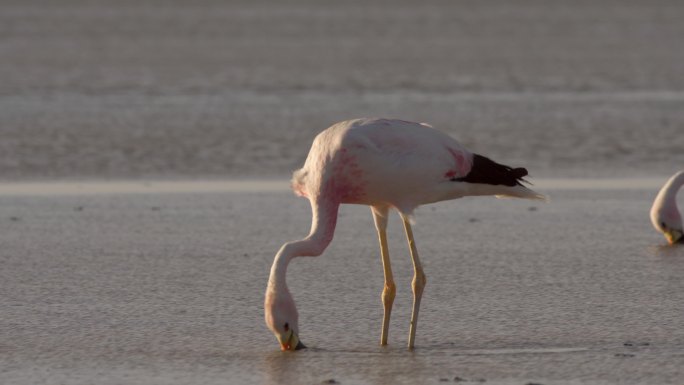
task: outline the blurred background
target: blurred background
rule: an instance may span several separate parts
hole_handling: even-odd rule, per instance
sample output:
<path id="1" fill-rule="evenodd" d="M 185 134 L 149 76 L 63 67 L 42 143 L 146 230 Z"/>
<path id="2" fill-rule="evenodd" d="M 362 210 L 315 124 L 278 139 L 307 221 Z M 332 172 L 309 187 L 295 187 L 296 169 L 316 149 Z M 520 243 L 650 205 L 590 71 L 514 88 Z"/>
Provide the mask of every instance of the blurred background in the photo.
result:
<path id="1" fill-rule="evenodd" d="M 302 164 L 315 133 L 338 121 L 363 116 L 391 117 L 426 122 L 447 131 L 472 150 L 492 156 L 503 163 L 527 167 L 534 177 L 579 177 L 669 175 L 684 166 L 684 2 L 675 0 L 567 1 L 528 0 L 444 1 L 253 1 L 152 1 L 19 1 L 3 0 L 0 4 L 0 174 L 1 180 L 289 178 L 291 171 Z"/>

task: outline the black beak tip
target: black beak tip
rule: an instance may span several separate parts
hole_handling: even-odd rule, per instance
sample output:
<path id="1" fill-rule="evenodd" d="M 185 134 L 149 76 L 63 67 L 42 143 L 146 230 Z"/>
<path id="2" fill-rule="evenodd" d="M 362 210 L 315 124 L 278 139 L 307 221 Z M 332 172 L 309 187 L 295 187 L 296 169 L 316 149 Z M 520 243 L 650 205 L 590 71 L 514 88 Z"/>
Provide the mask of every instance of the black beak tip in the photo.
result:
<path id="1" fill-rule="evenodd" d="M 298 343 L 295 348 L 295 350 L 297 350 L 306 349 L 307 347 L 300 341 L 298 341 Z"/>

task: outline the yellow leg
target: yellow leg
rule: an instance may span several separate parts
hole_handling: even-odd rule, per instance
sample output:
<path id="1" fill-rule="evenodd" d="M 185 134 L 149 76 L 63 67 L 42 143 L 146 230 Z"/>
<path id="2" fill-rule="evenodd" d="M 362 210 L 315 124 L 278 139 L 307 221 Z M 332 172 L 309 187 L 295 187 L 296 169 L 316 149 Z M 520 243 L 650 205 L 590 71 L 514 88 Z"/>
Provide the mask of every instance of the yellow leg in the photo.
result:
<path id="1" fill-rule="evenodd" d="M 414 268 L 414 277 L 412 282 L 412 286 L 414 297 L 413 307 L 411 319 L 408 346 L 409 350 L 414 348 L 415 336 L 417 328 L 418 316 L 423 290 L 426 284 L 426 278 L 421 265 L 411 227 L 407 217 L 402 216 L 412 259 Z"/>
<path id="2" fill-rule="evenodd" d="M 381 338 L 381 345 L 387 345 L 390 317 L 395 296 L 396 290 L 390 263 L 386 232 L 388 213 L 388 207 L 372 207 L 373 216 L 378 234 L 383 267 L 385 284 L 382 294 L 382 299 L 384 311 Z"/>

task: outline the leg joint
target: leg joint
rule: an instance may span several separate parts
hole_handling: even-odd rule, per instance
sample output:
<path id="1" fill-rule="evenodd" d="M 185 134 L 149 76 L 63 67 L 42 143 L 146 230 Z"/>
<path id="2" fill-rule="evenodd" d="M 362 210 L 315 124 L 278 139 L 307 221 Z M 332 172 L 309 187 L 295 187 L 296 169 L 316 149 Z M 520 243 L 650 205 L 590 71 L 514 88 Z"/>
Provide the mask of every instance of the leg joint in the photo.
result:
<path id="1" fill-rule="evenodd" d="M 396 293 L 396 287 L 394 283 L 395 282 L 388 282 L 387 284 L 386 282 L 382 293 L 382 299 L 384 303 L 392 303 L 394 300 Z"/>
<path id="2" fill-rule="evenodd" d="M 414 290 L 418 289 L 422 290 L 426 285 L 427 281 L 425 274 L 421 271 L 415 273 L 412 283 L 412 286 Z"/>

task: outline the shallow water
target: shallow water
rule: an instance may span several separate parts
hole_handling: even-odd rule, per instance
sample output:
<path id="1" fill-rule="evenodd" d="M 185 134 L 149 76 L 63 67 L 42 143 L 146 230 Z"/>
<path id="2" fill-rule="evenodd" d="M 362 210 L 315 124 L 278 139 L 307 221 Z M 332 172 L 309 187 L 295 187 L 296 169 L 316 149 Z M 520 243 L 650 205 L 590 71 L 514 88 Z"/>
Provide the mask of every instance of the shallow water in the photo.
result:
<path id="1" fill-rule="evenodd" d="M 269 383 L 311 384 L 334 380 L 342 384 L 439 383 L 444 379 L 484 380 L 493 384 L 559 383 L 678 383 L 684 374 L 684 320 L 680 309 L 684 299 L 684 248 L 665 246 L 665 240 L 651 228 L 648 213 L 654 190 L 580 190 L 547 189 L 551 203 L 474 198 L 421 207 L 414 230 L 428 279 L 414 352 L 405 350 L 411 303 L 410 282 L 412 270 L 399 221 L 392 216 L 388 235 L 398 290 L 387 348 L 380 347 L 382 271 L 371 216 L 363 206 L 343 206 L 334 241 L 321 258 L 295 260 L 288 271 L 288 283 L 299 306 L 301 337 L 310 349 L 292 354 L 282 352 L 263 322 L 263 293 L 272 257 L 283 242 L 306 235 L 310 219 L 307 201 L 282 192 L 176 193 L 0 197 L 0 230 L 3 235 L 0 278 L 0 370 L 4 383 L 84 384 Z"/>
<path id="2" fill-rule="evenodd" d="M 0 4 L 0 78 L 0 175 L 1 179 L 114 178 L 169 178 L 284 177 L 301 165 L 314 135 L 336 121 L 364 116 L 393 117 L 430 123 L 449 132 L 469 148 L 507 164 L 527 167 L 532 175 L 549 177 L 634 176 L 673 174 L 684 162 L 682 131 L 684 124 L 684 52 L 679 44 L 684 33 L 684 3 L 664 0 L 592 1 L 491 1 L 365 2 L 323 3 L 308 1 L 218 1 L 182 2 L 118 1 L 114 3 L 70 0 L 39 6 L 29 1 L 5 1 Z"/>
<path id="3" fill-rule="evenodd" d="M 0 265 L 0 379 L 3 384 L 404 384 L 453 382 L 503 384 L 680 384 L 684 374 L 684 247 L 670 247 L 651 227 L 647 212 L 660 184 L 683 165 L 684 92 L 683 2 L 662 0 L 594 1 L 395 1 L 391 3 L 290 1 L 108 2 L 69 0 L 51 4 L 4 0 L 0 6 Z M 263 323 L 263 293 L 273 255 L 283 242 L 305 236 L 310 222 L 308 203 L 286 191 L 289 174 L 302 163 L 314 135 L 334 122 L 360 116 L 384 116 L 427 122 L 448 131 L 469 148 L 507 164 L 527 167 L 538 190 L 550 194 L 550 204 L 488 198 L 468 199 L 419 208 L 414 231 L 428 278 L 414 352 L 406 351 L 412 270 L 399 222 L 391 220 L 390 245 L 398 289 L 388 347 L 380 347 L 382 271 L 372 221 L 366 207 L 344 206 L 335 239 L 323 257 L 293 261 L 287 281 L 299 305 L 301 336 L 310 349 L 294 354 L 282 353 Z M 253 178 L 246 182 L 222 182 L 228 177 Z"/>

